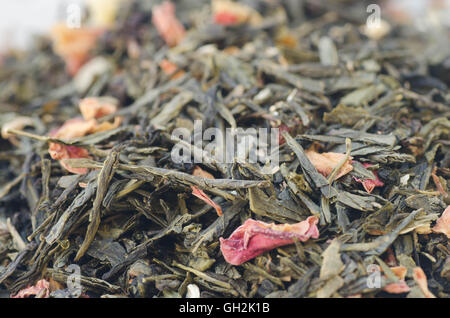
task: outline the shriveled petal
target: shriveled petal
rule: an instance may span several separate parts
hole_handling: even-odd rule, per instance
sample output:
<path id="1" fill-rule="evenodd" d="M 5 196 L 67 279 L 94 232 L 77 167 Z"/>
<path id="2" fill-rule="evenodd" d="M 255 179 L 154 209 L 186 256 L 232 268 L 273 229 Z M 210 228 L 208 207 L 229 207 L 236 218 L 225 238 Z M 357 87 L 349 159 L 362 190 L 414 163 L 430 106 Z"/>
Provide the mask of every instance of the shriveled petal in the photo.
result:
<path id="1" fill-rule="evenodd" d="M 440 217 L 436 222 L 436 225 L 432 228 L 432 232 L 445 234 L 449 239 L 450 237 L 450 204 L 444 211 Z"/>
<path id="2" fill-rule="evenodd" d="M 19 291 L 15 296 L 11 296 L 11 298 L 27 298 L 31 296 L 36 296 L 40 298 L 48 298 L 50 294 L 50 286 L 48 281 L 44 279 L 43 279 L 41 280 L 40 280 L 33 286 L 28 287 Z"/>
<path id="3" fill-rule="evenodd" d="M 114 129 L 121 125 L 122 119 L 121 117 L 115 117 L 113 123 L 106 121 L 103 122 L 99 124 L 95 119 L 90 120 L 95 122 L 94 126 L 93 124 L 91 131 L 90 129 L 89 133 L 96 133 L 100 132 Z"/>
<path id="4" fill-rule="evenodd" d="M 175 15 L 175 7 L 173 3 L 169 1 L 165 1 L 160 5 L 153 7 L 152 14 L 152 23 L 154 24 L 160 35 L 163 38 L 167 45 L 171 47 L 178 45 L 183 39 L 185 35 L 185 31 L 184 27 L 178 20 Z"/>
<path id="5" fill-rule="evenodd" d="M 375 177 L 375 179 L 366 179 L 362 180 L 358 178 L 354 177 L 355 181 L 362 183 L 363 186 L 366 191 L 370 194 L 373 190 L 376 187 L 380 187 L 384 186 L 384 184 L 379 178 L 377 171 L 372 171 Z M 368 167 L 372 166 L 372 164 L 367 163 L 363 163 L 363 166 L 367 168 Z"/>
<path id="6" fill-rule="evenodd" d="M 276 225 L 272 223 L 271 224 L 251 219 L 246 220 L 244 224 L 237 228 L 228 239 L 220 238 L 221 251 L 226 261 L 233 265 L 239 265 L 265 252 L 280 246 L 294 243 L 295 239 L 302 241 L 306 241 L 310 238 L 319 238 L 319 232 L 317 226 L 318 218 L 313 215 L 306 220 L 293 224 L 282 224 Z"/>
<path id="7" fill-rule="evenodd" d="M 52 158 L 56 160 L 60 160 L 60 164 L 67 170 L 72 173 L 77 174 L 86 174 L 89 170 L 85 168 L 72 168 L 64 163 L 63 159 L 84 158 L 90 158 L 88 151 L 86 149 L 74 146 L 69 146 L 56 143 L 49 143 L 49 153 Z"/>
<path id="8" fill-rule="evenodd" d="M 88 97 L 81 100 L 79 106 L 82 115 L 85 120 L 88 121 L 92 119 L 97 119 L 107 115 L 114 114 L 117 110 L 117 105 L 114 104 L 107 99 L 103 98 L 92 97 Z"/>
<path id="9" fill-rule="evenodd" d="M 192 194 L 214 208 L 219 216 L 223 215 L 222 214 L 222 211 L 220 206 L 207 196 L 203 191 L 199 189 L 195 186 L 191 186 L 192 190 Z"/>
<path id="10" fill-rule="evenodd" d="M 325 153 L 318 153 L 312 150 L 307 150 L 306 154 L 308 158 L 317 170 L 320 173 L 326 177 L 330 175 L 333 170 L 345 156 L 346 154 L 329 152 Z M 350 157 L 339 170 L 334 179 L 338 179 L 353 170 L 353 166 L 351 165 L 351 161 L 352 157 Z"/>
<path id="11" fill-rule="evenodd" d="M 199 167 L 200 166 L 195 166 L 192 173 L 193 176 L 197 176 L 199 177 L 211 179 L 215 179 L 213 175 Z"/>
<path id="12" fill-rule="evenodd" d="M 84 63 L 88 61 L 90 51 L 95 45 L 98 38 L 104 31 L 103 29 L 95 28 L 70 28 L 62 23 L 54 27 L 51 32 L 54 52 L 59 55 L 65 60 L 67 69 L 70 75 L 75 75 Z"/>
<path id="13" fill-rule="evenodd" d="M 86 121 L 81 118 L 77 117 L 72 119 L 67 120 L 61 127 L 53 131 L 51 131 L 49 135 L 52 137 L 60 139 L 70 139 L 75 138 L 82 137 L 88 134 L 92 130 L 96 123 L 95 121 Z"/>
<path id="14" fill-rule="evenodd" d="M 403 266 L 395 266 L 390 268 L 393 273 L 401 280 L 404 280 L 406 276 L 407 272 L 407 268 Z"/>
<path id="15" fill-rule="evenodd" d="M 177 72 L 176 71 L 178 68 L 178 66 L 170 61 L 166 59 L 163 59 L 160 64 L 160 68 L 162 69 L 164 73 L 168 75 L 172 75 L 171 78 L 171 79 L 175 79 L 181 77 L 185 72 L 182 70 L 181 70 Z"/>
<path id="16" fill-rule="evenodd" d="M 83 168 L 72 168 L 66 165 L 61 159 L 82 158 L 89 158 L 89 154 L 86 149 L 75 146 L 71 146 L 50 142 L 49 145 L 49 153 L 52 159 L 59 160 L 61 165 L 67 170 L 72 173 L 79 174 L 86 174 L 89 169 Z M 50 132 L 50 136 L 55 138 L 68 140 L 70 139 L 84 136 L 89 133 L 95 123 L 86 122 L 81 118 L 75 118 L 66 121 L 60 128 Z"/>
<path id="17" fill-rule="evenodd" d="M 383 289 L 385 291 L 392 294 L 399 294 L 406 293 L 410 291 L 410 287 L 408 286 L 404 280 L 401 280 L 396 283 L 391 283 L 386 285 Z"/>
<path id="18" fill-rule="evenodd" d="M 429 291 L 427 282 L 427 278 L 424 272 L 421 267 L 417 267 L 413 269 L 413 277 L 417 284 L 420 288 L 424 294 L 426 298 L 437 298 Z"/>
<path id="19" fill-rule="evenodd" d="M 212 0 L 212 9 L 213 19 L 216 24 L 226 25 L 231 25 L 245 23 L 249 23 L 253 25 L 259 24 L 262 20 L 262 18 L 258 12 L 254 9 L 244 4 L 235 1 L 225 0 Z"/>

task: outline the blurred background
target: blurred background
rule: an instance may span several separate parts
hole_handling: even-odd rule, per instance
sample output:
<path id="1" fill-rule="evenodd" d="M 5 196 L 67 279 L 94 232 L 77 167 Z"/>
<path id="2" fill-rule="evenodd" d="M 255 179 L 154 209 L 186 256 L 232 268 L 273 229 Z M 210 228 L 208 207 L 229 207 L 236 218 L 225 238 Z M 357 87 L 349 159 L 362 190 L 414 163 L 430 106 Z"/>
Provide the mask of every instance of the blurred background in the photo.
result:
<path id="1" fill-rule="evenodd" d="M 56 22 L 60 20 L 65 20 L 67 8 L 70 4 L 82 5 L 85 1 L 81 0 L 15 0 L 13 1 L 3 1 L 0 5 L 0 49 L 3 50 L 11 48 L 17 48 L 24 49 L 30 42 L 34 34 L 46 34 Z"/>
<path id="2" fill-rule="evenodd" d="M 3 1 L 0 5 L 0 51 L 4 51 L 12 48 L 17 49 L 25 49 L 34 34 L 44 34 L 49 31 L 54 24 L 67 19 L 67 8 L 71 5 L 78 5 L 82 8 L 87 6 L 100 7 L 111 0 L 16 0 L 12 1 Z M 347 5 L 349 10 L 358 10 L 363 18 L 369 15 L 364 9 L 370 3 L 380 3 L 382 18 L 387 18 L 398 23 L 411 25 L 423 32 L 427 32 L 430 28 L 441 27 L 450 27 L 450 0 L 388 0 L 384 1 L 334 0 L 323 1 L 317 0 L 312 1 L 304 0 L 285 0 L 285 2 L 291 2 L 294 7 L 303 2 L 309 2 L 320 5 L 324 3 L 338 6 Z M 189 1 L 174 1 L 189 5 Z M 252 3 L 248 0 L 240 2 Z M 270 2 L 278 0 L 270 0 Z"/>

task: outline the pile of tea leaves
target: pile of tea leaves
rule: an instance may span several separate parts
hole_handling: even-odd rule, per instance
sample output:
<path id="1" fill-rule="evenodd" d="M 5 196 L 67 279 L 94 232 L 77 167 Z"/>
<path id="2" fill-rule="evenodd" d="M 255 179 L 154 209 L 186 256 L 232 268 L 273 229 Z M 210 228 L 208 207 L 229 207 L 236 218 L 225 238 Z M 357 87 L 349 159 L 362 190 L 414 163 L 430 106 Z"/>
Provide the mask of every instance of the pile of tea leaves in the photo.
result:
<path id="1" fill-rule="evenodd" d="M 432 297 L 450 297 L 450 158 L 449 29 L 441 28 L 423 33 L 385 18 L 376 32 L 364 29 L 367 17 L 365 1 L 191 1 L 110 1 L 112 18 L 90 9 L 80 28 L 56 27 L 50 36 L 40 37 L 29 51 L 8 53 L 0 57 L 0 294 L 5 297 Z M 279 164 L 267 172 L 267 162 L 242 160 L 220 161 L 208 150 L 208 137 L 187 141 L 173 133 L 178 129 L 194 134 L 199 121 L 201 136 L 211 127 L 224 133 L 229 129 L 278 129 Z M 198 160 L 175 161 L 172 150 L 182 143 Z"/>

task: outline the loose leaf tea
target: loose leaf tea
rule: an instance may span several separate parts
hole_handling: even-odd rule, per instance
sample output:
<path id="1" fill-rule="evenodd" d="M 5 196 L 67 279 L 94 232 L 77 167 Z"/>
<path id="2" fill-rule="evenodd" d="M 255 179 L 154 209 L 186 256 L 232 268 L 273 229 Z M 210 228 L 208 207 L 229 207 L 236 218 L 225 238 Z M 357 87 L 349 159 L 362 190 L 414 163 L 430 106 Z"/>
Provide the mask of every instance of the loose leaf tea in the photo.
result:
<path id="1" fill-rule="evenodd" d="M 425 1 L 419 17 L 400 1 L 372 1 L 166 0 L 89 0 L 81 11 L 80 26 L 73 28 L 63 21 L 46 34 L 38 35 L 26 50 L 0 50 L 0 295 L 5 297 L 96 298 L 224 297 L 247 298 L 299 297 L 338 298 L 446 298 L 450 297 L 450 180 L 450 69 L 449 30 L 443 1 Z M 381 17 L 377 28 L 368 6 L 379 5 Z"/>

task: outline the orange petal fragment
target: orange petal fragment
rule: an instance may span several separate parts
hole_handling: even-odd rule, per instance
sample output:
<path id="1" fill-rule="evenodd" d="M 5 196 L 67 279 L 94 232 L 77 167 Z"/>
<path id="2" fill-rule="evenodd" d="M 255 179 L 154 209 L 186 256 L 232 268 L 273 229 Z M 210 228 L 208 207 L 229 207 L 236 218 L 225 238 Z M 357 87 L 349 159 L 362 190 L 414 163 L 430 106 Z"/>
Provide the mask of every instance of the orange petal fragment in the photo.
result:
<path id="1" fill-rule="evenodd" d="M 437 166 L 435 166 L 431 174 L 433 181 L 435 184 L 438 191 L 446 198 L 448 195 L 444 189 L 439 178 L 436 174 L 437 168 Z"/>
<path id="2" fill-rule="evenodd" d="M 65 60 L 67 69 L 70 75 L 75 75 L 84 63 L 86 63 L 89 59 L 89 52 L 95 45 L 98 38 L 103 32 L 104 30 L 96 28 L 70 28 L 63 24 L 59 24 L 54 27 L 51 32 L 54 52 L 59 55 Z"/>
<path id="3" fill-rule="evenodd" d="M 294 224 L 281 224 L 267 223 L 251 219 L 246 220 L 244 224 L 237 228 L 228 239 L 220 238 L 221 251 L 226 261 L 233 265 L 239 265 L 265 252 L 280 246 L 294 243 L 295 240 L 306 241 L 310 238 L 319 238 L 319 232 L 317 226 L 318 218 L 312 215 L 305 220 Z"/>
<path id="4" fill-rule="evenodd" d="M 82 137 L 88 134 L 92 130 L 95 125 L 95 121 L 86 121 L 81 118 L 77 117 L 72 119 L 67 120 L 61 127 L 55 130 L 51 131 L 49 135 L 52 137 L 60 139 L 70 139 L 75 138 Z"/>
<path id="5" fill-rule="evenodd" d="M 76 174 L 85 174 L 88 170 L 85 168 L 72 168 L 64 163 L 62 159 L 85 158 L 90 158 L 88 151 L 86 149 L 74 146 L 69 146 L 56 143 L 49 143 L 49 153 L 52 158 L 56 160 L 60 160 L 60 164 L 68 171 Z"/>
<path id="6" fill-rule="evenodd" d="M 313 150 L 306 151 L 306 155 L 311 162 L 317 170 L 320 173 L 326 177 L 330 175 L 333 170 L 345 156 L 346 154 L 329 152 L 325 153 L 318 153 Z M 350 157 L 339 170 L 334 180 L 336 180 L 353 170 L 353 166 L 351 165 L 351 161 L 352 157 Z"/>
<path id="7" fill-rule="evenodd" d="M 397 266 L 389 268 L 391 269 L 391 270 L 396 276 L 399 280 L 398 282 L 394 283 L 387 284 L 383 289 L 385 291 L 392 294 L 397 294 L 406 293 L 410 291 L 410 287 L 408 286 L 404 280 L 406 276 L 407 272 L 407 268 L 403 266 Z"/>
<path id="8" fill-rule="evenodd" d="M 117 105 L 114 104 L 105 99 L 93 97 L 89 97 L 81 100 L 79 106 L 82 115 L 85 120 L 88 121 L 92 119 L 97 119 L 107 115 L 114 114 L 117 110 Z"/>
<path id="9" fill-rule="evenodd" d="M 34 286 L 28 287 L 19 291 L 15 296 L 11 296 L 11 298 L 27 298 L 31 296 L 36 296 L 36 298 L 48 298 L 50 294 L 50 286 L 48 281 L 44 279 L 42 279 L 37 282 Z"/>
<path id="10" fill-rule="evenodd" d="M 152 14 L 152 22 L 168 46 L 172 47 L 178 45 L 183 39 L 185 35 L 185 31 L 184 27 L 178 20 L 175 15 L 175 7 L 173 3 L 169 1 L 165 1 L 160 5 L 153 7 Z"/>
<path id="11" fill-rule="evenodd" d="M 178 66 L 170 61 L 166 59 L 164 59 L 160 62 L 160 66 L 164 73 L 168 75 L 172 75 L 171 78 L 171 79 L 175 79 L 181 77 L 185 72 L 182 70 L 179 71 L 175 73 L 175 72 L 178 68 Z"/>
<path id="12" fill-rule="evenodd" d="M 390 268 L 393 273 L 401 280 L 404 280 L 406 276 L 407 272 L 407 268 L 403 266 L 395 266 Z"/>
<path id="13" fill-rule="evenodd" d="M 214 208 L 219 216 L 223 215 L 222 214 L 222 212 L 221 207 L 208 197 L 203 191 L 199 189 L 195 186 L 191 186 L 192 190 L 193 190 L 192 194 Z"/>
<path id="14" fill-rule="evenodd" d="M 115 117 L 113 123 L 106 121 L 103 122 L 99 124 L 97 122 L 95 119 L 91 120 L 94 123 L 91 130 L 88 132 L 91 134 L 114 129 L 121 125 L 122 119 L 121 117 Z"/>
<path id="15" fill-rule="evenodd" d="M 413 269 L 413 277 L 417 284 L 420 288 L 424 294 L 426 298 L 437 298 L 429 291 L 427 283 L 427 278 L 424 272 L 421 267 L 417 267 Z"/>
<path id="16" fill-rule="evenodd" d="M 445 234 L 449 239 L 450 237 L 450 204 L 444 211 L 440 217 L 441 218 L 437 219 L 436 224 L 432 229 L 432 232 Z"/>
<path id="17" fill-rule="evenodd" d="M 215 23 L 226 26 L 244 23 L 249 23 L 253 25 L 256 25 L 261 22 L 262 19 L 259 13 L 251 7 L 239 2 L 235 1 L 225 0 L 212 0 L 212 9 L 213 19 Z"/>
<path id="18" fill-rule="evenodd" d="M 79 174 L 83 174 L 87 173 L 88 169 L 84 168 L 71 168 L 66 165 L 61 161 L 62 159 L 77 158 L 88 158 L 89 154 L 86 149 L 74 146 L 70 146 L 57 143 L 50 142 L 48 151 L 52 159 L 59 160 L 61 165 L 67 170 L 72 173 Z M 87 123 L 81 118 L 75 118 L 66 121 L 61 127 L 53 131 L 48 134 L 52 137 L 60 139 L 66 139 L 68 140 L 74 138 L 81 137 L 87 134 L 92 127 L 92 123 Z"/>
<path id="19" fill-rule="evenodd" d="M 192 174 L 194 176 L 205 178 L 211 179 L 215 179 L 213 175 L 199 167 L 200 166 L 195 166 L 193 171 Z"/>

